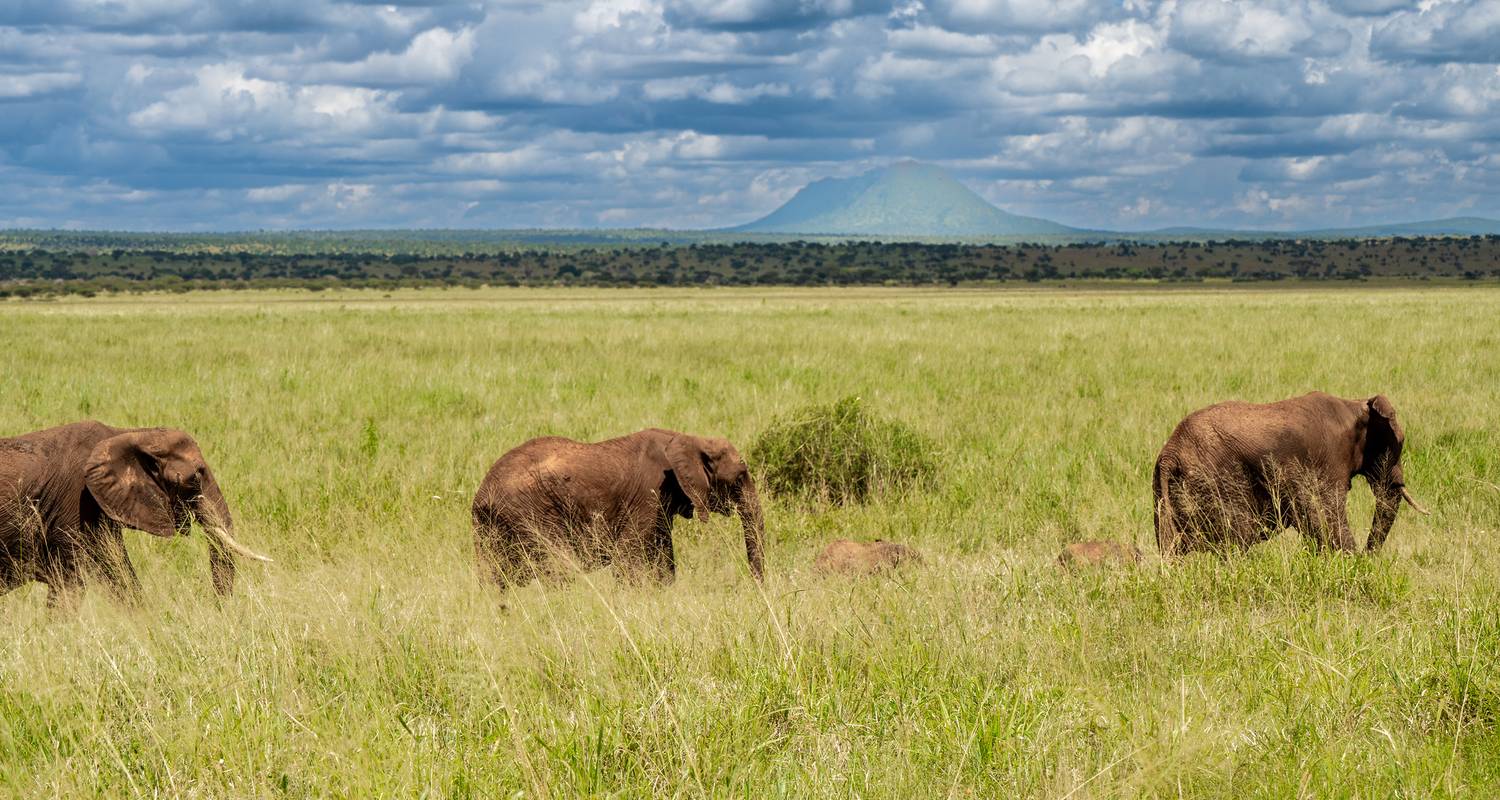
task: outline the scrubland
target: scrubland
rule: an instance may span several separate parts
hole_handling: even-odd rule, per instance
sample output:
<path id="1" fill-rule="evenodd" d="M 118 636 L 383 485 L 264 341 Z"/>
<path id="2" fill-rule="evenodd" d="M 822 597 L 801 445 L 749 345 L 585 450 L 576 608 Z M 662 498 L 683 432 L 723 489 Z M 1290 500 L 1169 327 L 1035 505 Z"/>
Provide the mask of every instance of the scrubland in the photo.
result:
<path id="1" fill-rule="evenodd" d="M 113 424 L 182 426 L 199 440 L 237 516 L 239 538 L 277 561 L 242 565 L 237 594 L 219 602 L 210 588 L 204 538 L 126 537 L 147 593 L 140 610 L 123 611 L 96 587 L 75 619 L 48 619 L 40 584 L 0 597 L 0 794 L 17 797 L 647 797 L 1485 797 L 1500 791 L 1500 337 L 1500 290 L 1283 287 L 1267 290 L 454 290 L 188 294 L 0 304 L 0 435 L 94 417 Z M 838 508 L 767 496 L 768 581 L 750 580 L 735 519 L 677 523 L 678 582 L 667 588 L 618 586 L 608 571 L 512 592 L 506 611 L 474 577 L 467 506 L 492 460 L 532 435 L 599 439 L 653 425 L 727 437 L 743 446 L 789 409 L 849 396 L 931 438 L 939 448 L 937 473 L 927 487 Z M 1182 415 L 1219 399 L 1273 400 L 1318 388 L 1349 397 L 1389 394 L 1408 433 L 1406 477 L 1432 517 L 1403 513 L 1384 551 L 1373 557 L 1318 556 L 1291 531 L 1241 557 L 1158 561 L 1151 535 L 1150 471 L 1155 453 Z M 828 539 L 882 537 L 922 548 L 925 566 L 865 581 L 817 577 L 810 560 Z M 1142 568 L 1063 573 L 1052 560 L 1065 542 L 1095 538 L 1137 542 L 1149 555 Z M 1361 539 L 1373 504 L 1358 478 L 1349 505 Z"/>

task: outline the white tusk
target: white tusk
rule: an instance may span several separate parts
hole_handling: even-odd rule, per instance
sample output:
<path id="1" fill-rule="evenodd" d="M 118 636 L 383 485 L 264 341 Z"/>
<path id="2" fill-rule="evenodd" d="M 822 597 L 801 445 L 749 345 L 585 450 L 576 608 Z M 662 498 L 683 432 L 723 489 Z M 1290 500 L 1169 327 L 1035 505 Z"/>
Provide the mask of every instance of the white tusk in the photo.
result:
<path id="1" fill-rule="evenodd" d="M 257 553 L 239 543 L 225 530 L 217 525 L 208 525 L 203 527 L 207 534 L 215 538 L 224 546 L 233 552 L 247 558 L 264 562 L 272 562 L 271 558 Z"/>
<path id="2" fill-rule="evenodd" d="M 200 510 L 198 514 L 200 524 L 206 534 L 213 537 L 231 551 L 249 559 L 270 563 L 273 559 L 257 553 L 233 539 L 218 516 L 210 510 Z M 196 504 L 203 499 L 200 496 L 193 499 Z"/>
<path id="3" fill-rule="evenodd" d="M 1430 512 L 1417 503 L 1413 498 L 1404 485 L 1401 489 L 1401 496 L 1414 510 L 1423 515 L 1430 515 Z"/>

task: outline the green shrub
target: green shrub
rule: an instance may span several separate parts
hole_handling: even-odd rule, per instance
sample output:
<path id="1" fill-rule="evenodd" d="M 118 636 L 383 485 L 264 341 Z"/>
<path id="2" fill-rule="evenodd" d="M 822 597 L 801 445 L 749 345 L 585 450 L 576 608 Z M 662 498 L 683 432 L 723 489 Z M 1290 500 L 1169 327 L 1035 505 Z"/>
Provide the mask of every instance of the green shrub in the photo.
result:
<path id="1" fill-rule="evenodd" d="M 899 421 L 878 418 L 866 409 L 860 398 L 849 396 L 829 405 L 807 406 L 777 420 L 752 443 L 751 458 L 763 475 L 762 483 L 771 493 L 839 504 L 864 501 L 870 494 L 890 490 L 900 491 L 930 486 L 936 470 L 936 448 L 930 440 Z"/>

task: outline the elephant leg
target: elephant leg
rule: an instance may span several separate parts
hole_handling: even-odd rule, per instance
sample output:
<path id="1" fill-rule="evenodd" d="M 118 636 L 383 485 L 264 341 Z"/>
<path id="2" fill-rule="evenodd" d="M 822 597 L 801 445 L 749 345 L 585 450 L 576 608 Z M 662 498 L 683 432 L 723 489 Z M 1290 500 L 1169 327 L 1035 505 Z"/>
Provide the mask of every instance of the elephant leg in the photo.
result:
<path id="1" fill-rule="evenodd" d="M 528 572 L 523 582 L 528 582 L 533 578 L 550 588 L 558 588 L 570 584 L 578 574 L 584 571 L 583 564 L 570 554 L 564 553 L 551 557 L 540 555 L 527 560 Z"/>
<path id="2" fill-rule="evenodd" d="M 669 517 L 664 524 L 660 523 L 654 529 L 647 556 L 651 569 L 652 578 L 660 584 L 667 585 L 675 582 L 676 568 L 674 546 L 671 533 L 673 527 Z"/>
<path id="3" fill-rule="evenodd" d="M 43 581 L 47 587 L 46 608 L 50 617 L 70 617 L 76 615 L 81 602 L 85 587 L 81 571 L 76 563 L 55 564 L 47 570 Z"/>
<path id="4" fill-rule="evenodd" d="M 79 546 L 76 538 L 64 536 L 50 542 L 41 556 L 40 563 L 34 577 L 48 587 L 46 607 L 50 617 L 70 617 L 77 613 L 85 588 L 85 570 L 87 557 Z"/>
<path id="5" fill-rule="evenodd" d="M 1257 525 L 1249 486 L 1243 481 L 1229 476 L 1214 482 L 1199 477 L 1195 499 L 1192 527 L 1200 532 L 1195 539 L 1199 548 L 1225 555 L 1233 551 L 1247 549 L 1257 541 Z"/>
<path id="6" fill-rule="evenodd" d="M 1297 494 L 1292 504 L 1291 519 L 1307 543 L 1317 552 L 1328 550 L 1340 552 L 1352 552 L 1354 548 L 1352 536 L 1347 523 L 1347 512 L 1342 508 L 1343 496 L 1337 490 L 1324 487 L 1314 488 L 1308 487 Z"/>
<path id="7" fill-rule="evenodd" d="M 1226 552 L 1232 550 L 1242 553 L 1247 552 L 1251 547 L 1264 541 L 1266 527 L 1263 514 L 1255 500 L 1248 491 L 1227 501 L 1228 506 L 1225 512 L 1225 520 L 1228 530 Z"/>
<path id="8" fill-rule="evenodd" d="M 1322 501 L 1325 534 L 1327 538 L 1327 546 L 1338 552 L 1351 553 L 1356 551 L 1353 535 L 1349 527 L 1347 515 L 1347 500 L 1344 491 L 1335 486 L 1324 489 Z"/>
<path id="9" fill-rule="evenodd" d="M 476 538 L 475 549 L 477 562 L 482 579 L 503 591 L 512 584 L 529 582 L 533 570 L 528 569 L 519 546 L 509 537 L 494 535 L 483 535 Z"/>
<path id="10" fill-rule="evenodd" d="M 65 582 L 54 582 L 47 584 L 48 590 L 46 601 L 46 608 L 50 617 L 70 617 L 76 615 L 81 602 L 84 591 L 83 582 L 78 580 Z"/>
<path id="11" fill-rule="evenodd" d="M 664 507 L 642 505 L 632 510 L 627 522 L 619 532 L 614 549 L 616 571 L 621 580 L 632 585 L 648 582 L 659 585 L 671 584 L 675 579 L 675 556 L 671 535 L 673 519 Z"/>
<path id="12" fill-rule="evenodd" d="M 121 531 L 117 529 L 113 531 L 101 532 L 98 549 L 93 558 L 96 569 L 102 577 L 112 596 L 124 606 L 137 606 L 141 603 L 142 588 L 137 575 L 129 558 Z"/>
<path id="13" fill-rule="evenodd" d="M 645 546 L 637 541 L 617 549 L 611 560 L 617 580 L 624 585 L 639 586 L 652 578 L 656 568 L 646 550 Z"/>

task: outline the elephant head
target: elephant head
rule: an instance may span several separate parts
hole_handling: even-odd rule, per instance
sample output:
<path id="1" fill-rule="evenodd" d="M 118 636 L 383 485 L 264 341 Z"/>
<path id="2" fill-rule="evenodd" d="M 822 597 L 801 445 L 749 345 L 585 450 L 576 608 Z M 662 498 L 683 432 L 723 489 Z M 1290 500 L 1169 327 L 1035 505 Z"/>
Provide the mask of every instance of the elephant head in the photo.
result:
<path id="1" fill-rule="evenodd" d="M 104 440 L 94 447 L 85 468 L 86 487 L 106 516 L 123 525 L 163 537 L 188 533 L 195 517 L 209 538 L 211 572 L 215 589 L 222 596 L 232 592 L 235 570 L 231 553 L 262 561 L 271 561 L 238 543 L 232 536 L 233 524 L 228 505 L 196 442 L 189 435 L 175 429 L 158 428 L 129 431 Z"/>
<path id="2" fill-rule="evenodd" d="M 1384 543 L 1394 523 L 1401 502 L 1405 501 L 1421 514 L 1428 514 L 1412 497 L 1406 487 L 1401 459 L 1405 436 L 1390 400 L 1383 395 L 1377 395 L 1366 402 L 1367 423 L 1364 430 L 1364 439 L 1359 455 L 1360 463 L 1355 472 L 1365 477 L 1375 497 L 1376 508 L 1366 548 L 1371 551 L 1378 550 Z"/>
<path id="3" fill-rule="evenodd" d="M 732 512 L 738 513 L 741 520 L 748 563 L 754 578 L 762 580 L 764 572 L 763 549 L 764 526 L 761 506 L 756 488 L 747 466 L 737 449 L 725 439 L 703 437 L 663 431 L 668 437 L 663 444 L 663 452 L 679 487 L 691 507 L 682 509 L 682 515 L 687 518 L 695 514 L 700 521 L 707 521 L 710 513 L 728 515 Z"/>

